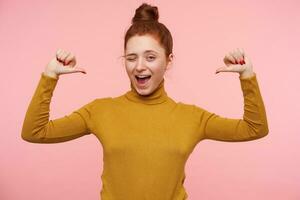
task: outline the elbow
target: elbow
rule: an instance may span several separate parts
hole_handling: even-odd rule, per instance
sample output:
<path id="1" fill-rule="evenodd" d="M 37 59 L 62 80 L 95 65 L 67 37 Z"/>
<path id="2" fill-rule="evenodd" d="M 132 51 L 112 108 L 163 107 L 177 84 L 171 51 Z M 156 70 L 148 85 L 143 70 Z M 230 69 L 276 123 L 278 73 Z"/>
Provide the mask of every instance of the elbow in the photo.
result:
<path id="1" fill-rule="evenodd" d="M 42 134 L 43 136 L 42 131 L 35 131 L 23 129 L 21 135 L 21 137 L 24 141 L 32 143 L 41 143 L 42 139 L 43 139 Z"/>
<path id="2" fill-rule="evenodd" d="M 31 143 L 44 143 L 41 141 L 43 140 L 38 138 L 27 134 L 28 135 L 22 134 L 21 133 L 21 138 L 25 141 Z"/>
<path id="3" fill-rule="evenodd" d="M 24 141 L 31 142 L 32 140 L 33 139 L 26 134 L 23 133 L 22 132 L 21 137 Z"/>
<path id="4" fill-rule="evenodd" d="M 268 135 L 269 131 L 268 122 L 265 117 L 265 119 L 259 120 L 245 120 L 246 124 L 247 123 L 249 134 L 252 136 L 249 136 L 253 139 L 257 139 L 262 138 Z"/>
<path id="5" fill-rule="evenodd" d="M 257 133 L 257 137 L 260 138 L 267 136 L 269 132 L 269 128 L 267 122 L 263 124 L 262 124 L 258 130 Z"/>
<path id="6" fill-rule="evenodd" d="M 32 129 L 27 126 L 25 125 L 27 124 L 23 124 L 22 130 L 21 133 L 21 137 L 24 141 L 31 142 L 33 141 L 34 137 L 34 135 Z"/>
<path id="7" fill-rule="evenodd" d="M 22 140 L 27 141 L 25 142 L 36 143 L 42 143 L 45 137 L 46 132 L 46 128 L 48 128 L 44 125 L 38 125 L 30 120 L 29 120 L 25 118 L 22 128 L 21 132 L 21 136 Z"/>
<path id="8" fill-rule="evenodd" d="M 25 141 L 30 142 L 32 139 L 32 135 L 30 130 L 27 129 L 29 128 L 25 128 L 27 127 L 23 124 L 22 130 L 21 133 L 21 138 Z"/>
<path id="9" fill-rule="evenodd" d="M 21 137 L 24 141 L 32 143 L 36 143 L 35 136 L 34 138 L 33 134 L 28 134 L 28 132 L 24 132 L 24 130 L 21 135 Z"/>

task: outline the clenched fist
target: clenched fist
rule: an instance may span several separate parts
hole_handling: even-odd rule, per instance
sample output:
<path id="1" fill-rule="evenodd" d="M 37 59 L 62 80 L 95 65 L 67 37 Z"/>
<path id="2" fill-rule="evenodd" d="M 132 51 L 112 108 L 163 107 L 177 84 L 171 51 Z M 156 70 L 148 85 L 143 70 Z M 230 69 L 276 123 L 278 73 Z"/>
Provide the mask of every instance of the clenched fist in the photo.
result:
<path id="1" fill-rule="evenodd" d="M 234 50 L 226 54 L 223 60 L 226 66 L 225 67 L 221 67 L 216 70 L 216 73 L 223 72 L 237 72 L 239 73 L 241 78 L 246 78 L 254 75 L 252 63 L 250 59 L 246 55 L 242 49 L 237 48 L 237 49 Z"/>
<path id="2" fill-rule="evenodd" d="M 74 55 L 70 52 L 69 52 L 59 49 L 58 51 L 57 49 L 56 55 L 48 64 L 45 69 L 44 75 L 45 74 L 54 78 L 59 78 L 57 77 L 61 74 L 75 73 L 80 72 L 86 74 L 86 71 L 82 68 L 75 67 L 76 63 L 76 59 Z"/>

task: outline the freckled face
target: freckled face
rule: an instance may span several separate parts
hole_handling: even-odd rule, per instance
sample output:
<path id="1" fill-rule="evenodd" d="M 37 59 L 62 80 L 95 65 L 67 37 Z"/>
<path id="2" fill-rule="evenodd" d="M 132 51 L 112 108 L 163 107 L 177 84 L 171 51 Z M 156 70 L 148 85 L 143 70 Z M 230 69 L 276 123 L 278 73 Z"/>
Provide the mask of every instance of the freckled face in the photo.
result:
<path id="1" fill-rule="evenodd" d="M 150 35 L 143 35 L 141 36 L 137 35 L 130 38 L 127 42 L 125 53 L 125 63 L 126 71 L 131 82 L 139 94 L 143 95 L 147 95 L 152 93 L 157 87 L 160 83 L 164 77 L 165 72 L 168 68 L 171 63 L 167 61 L 164 48 L 159 44 L 155 38 Z M 148 79 L 142 80 L 135 76 L 152 76 Z M 170 54 L 169 59 L 172 60 L 172 54 Z"/>

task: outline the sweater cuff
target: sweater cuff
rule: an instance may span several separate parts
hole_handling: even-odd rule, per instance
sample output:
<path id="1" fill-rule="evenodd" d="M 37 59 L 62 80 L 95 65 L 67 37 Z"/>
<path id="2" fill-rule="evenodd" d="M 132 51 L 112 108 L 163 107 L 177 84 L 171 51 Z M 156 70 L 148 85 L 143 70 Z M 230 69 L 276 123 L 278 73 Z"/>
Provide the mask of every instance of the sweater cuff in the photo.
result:
<path id="1" fill-rule="evenodd" d="M 53 93 L 52 92 L 57 84 L 57 83 L 59 79 L 59 77 L 57 78 L 52 77 L 45 75 L 42 71 L 40 79 L 40 84 L 39 84 L 44 90 L 44 91 Z"/>
<path id="2" fill-rule="evenodd" d="M 56 77 L 58 78 L 51 77 L 44 74 L 44 72 L 41 73 L 42 78 L 52 79 L 57 80 L 59 79 L 59 76 Z"/>
<path id="3" fill-rule="evenodd" d="M 239 77 L 240 81 L 242 90 L 244 93 L 244 95 L 250 91 L 255 91 L 259 86 L 258 87 L 257 76 L 255 72 L 254 75 L 250 77 L 244 78 Z"/>

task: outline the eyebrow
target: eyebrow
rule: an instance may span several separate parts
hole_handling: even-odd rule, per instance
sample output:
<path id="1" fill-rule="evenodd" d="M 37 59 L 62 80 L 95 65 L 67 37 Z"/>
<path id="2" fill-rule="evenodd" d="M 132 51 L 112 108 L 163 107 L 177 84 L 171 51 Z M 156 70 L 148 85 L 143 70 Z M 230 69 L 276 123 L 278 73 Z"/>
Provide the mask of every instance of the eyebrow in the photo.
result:
<path id="1" fill-rule="evenodd" d="M 157 54 L 159 52 L 157 52 L 153 50 L 147 50 L 143 53 L 147 53 L 152 52 Z M 135 54 L 137 53 L 131 53 L 129 54 L 124 55 L 126 56 L 137 55 Z"/>

